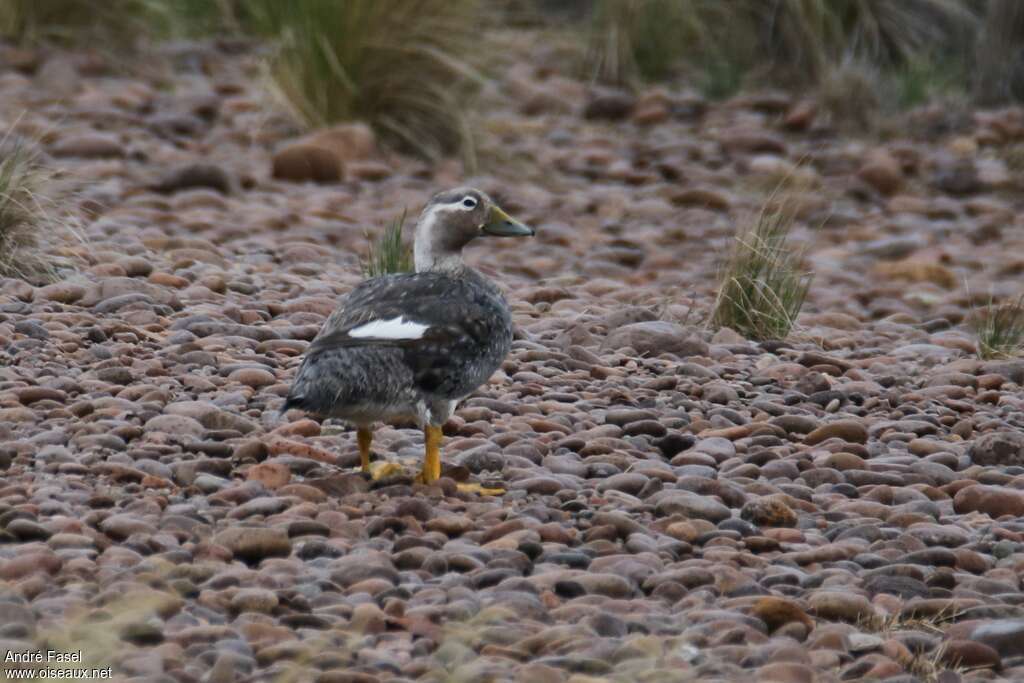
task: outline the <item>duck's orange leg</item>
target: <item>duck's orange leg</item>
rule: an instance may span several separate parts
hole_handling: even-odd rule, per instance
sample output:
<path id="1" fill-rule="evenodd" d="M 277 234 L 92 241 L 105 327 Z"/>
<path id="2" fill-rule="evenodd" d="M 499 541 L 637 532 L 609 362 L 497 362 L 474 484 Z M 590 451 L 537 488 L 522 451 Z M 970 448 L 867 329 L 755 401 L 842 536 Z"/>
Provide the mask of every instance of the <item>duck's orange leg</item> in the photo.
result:
<path id="1" fill-rule="evenodd" d="M 357 439 L 360 455 L 362 472 L 366 473 L 370 473 L 370 456 L 373 433 L 371 428 L 367 427 L 359 427 L 357 430 Z"/>
<path id="2" fill-rule="evenodd" d="M 425 456 L 423 468 L 415 480 L 419 483 L 430 484 L 440 478 L 441 467 L 440 454 L 440 447 L 443 435 L 441 426 L 428 425 L 424 427 Z"/>

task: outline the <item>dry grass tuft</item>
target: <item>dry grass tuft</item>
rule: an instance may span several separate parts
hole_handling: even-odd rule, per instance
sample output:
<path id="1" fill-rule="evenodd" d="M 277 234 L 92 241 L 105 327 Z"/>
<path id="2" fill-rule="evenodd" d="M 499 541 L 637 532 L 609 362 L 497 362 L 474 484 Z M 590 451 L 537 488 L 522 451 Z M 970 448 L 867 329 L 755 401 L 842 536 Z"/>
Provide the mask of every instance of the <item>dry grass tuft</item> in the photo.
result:
<path id="1" fill-rule="evenodd" d="M 921 631 L 940 636 L 944 634 L 943 624 L 954 621 L 960 614 L 953 610 L 943 610 L 933 615 L 923 616 L 911 616 L 895 613 L 885 617 L 877 616 L 858 622 L 858 626 L 866 631 L 886 635 L 899 631 Z"/>
<path id="2" fill-rule="evenodd" d="M 465 103 L 480 78 L 466 60 L 477 40 L 477 0 L 305 0 L 301 2 L 280 2 L 276 0 L 256 0 L 246 4 L 244 23 L 263 34 L 280 37 L 280 44 L 268 68 L 276 91 L 302 122 L 313 128 L 348 120 L 363 120 L 371 124 L 384 141 L 400 149 L 432 159 L 470 145 Z"/>
<path id="3" fill-rule="evenodd" d="M 1024 294 L 1018 299 L 998 304 L 991 299 L 983 309 L 974 313 L 972 326 L 977 338 L 978 354 L 983 360 L 1015 357 L 1024 353 Z"/>
<path id="4" fill-rule="evenodd" d="M 897 613 L 886 617 L 874 616 L 857 624 L 862 630 L 878 634 L 884 637 L 890 637 L 896 631 L 921 631 L 940 638 L 945 634 L 944 626 L 957 620 L 962 614 L 954 609 L 944 609 L 935 614 L 916 616 L 910 616 Z M 906 661 L 901 662 L 908 673 L 915 676 L 926 683 L 937 683 L 942 672 L 949 671 L 962 674 L 970 670 L 946 661 L 944 657 L 946 649 L 943 643 L 929 652 L 916 653 Z"/>
<path id="5" fill-rule="evenodd" d="M 180 608 L 180 599 L 171 593 L 142 587 L 131 587 L 128 592 L 102 605 L 78 606 L 70 609 L 58 622 L 41 626 L 36 632 L 34 646 L 41 651 L 53 650 L 62 653 L 81 653 L 81 662 L 45 662 L 34 666 L 37 680 L 83 680 L 74 676 L 74 670 L 94 670 L 91 675 L 95 678 L 112 676 L 110 670 L 127 649 L 135 649 L 130 643 L 152 645 L 161 638 L 162 620 L 157 615 L 165 618 Z M 95 670 L 108 670 L 104 675 Z"/>
<path id="6" fill-rule="evenodd" d="M 783 339 L 791 332 L 808 292 L 813 275 L 801 269 L 802 253 L 786 243 L 794 222 L 793 210 L 784 204 L 776 206 L 770 199 L 753 226 L 737 236 L 732 254 L 722 273 L 711 319 L 714 327 L 728 327 L 751 339 L 762 341 Z"/>
<path id="7" fill-rule="evenodd" d="M 27 143 L 8 134 L 0 139 L 0 277 L 10 277 L 22 279 L 33 284 L 44 284 L 58 279 L 61 269 L 69 265 L 66 260 L 54 253 L 53 239 L 57 233 L 71 230 L 69 226 L 63 225 L 54 219 L 45 191 L 52 177 L 48 170 L 41 164 L 37 152 Z"/>
<path id="8" fill-rule="evenodd" d="M 363 265 L 363 273 L 365 277 L 374 277 L 390 274 L 412 272 L 414 267 L 412 251 L 409 245 L 403 241 L 403 230 L 407 214 L 403 212 L 401 216 L 386 227 L 380 236 L 370 244 L 367 258 Z"/>
<path id="9" fill-rule="evenodd" d="M 880 79 L 880 75 L 877 69 L 867 63 L 849 61 L 829 69 L 820 82 L 818 90 L 818 100 L 823 111 L 828 114 L 832 122 L 838 129 L 846 131 L 867 131 L 873 129 L 880 113 L 881 103 L 878 92 Z"/>
<path id="10" fill-rule="evenodd" d="M 1018 175 L 1024 175 L 1024 143 L 1020 142 L 1014 142 L 998 148 L 997 155 L 1006 165 L 1009 170 Z"/>
<path id="11" fill-rule="evenodd" d="M 946 649 L 945 644 L 941 644 L 929 653 L 916 653 L 908 662 L 903 663 L 907 673 L 915 676 L 924 683 L 938 683 L 941 674 L 946 671 L 963 675 L 971 670 L 961 666 L 952 665 L 944 660 Z"/>

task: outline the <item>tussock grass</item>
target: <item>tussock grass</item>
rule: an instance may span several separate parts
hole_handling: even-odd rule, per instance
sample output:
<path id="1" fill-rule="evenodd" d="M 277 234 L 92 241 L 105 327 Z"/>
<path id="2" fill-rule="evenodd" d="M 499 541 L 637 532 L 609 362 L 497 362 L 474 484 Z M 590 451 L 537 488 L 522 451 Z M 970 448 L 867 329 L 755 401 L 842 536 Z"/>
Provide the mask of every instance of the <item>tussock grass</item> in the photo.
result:
<path id="1" fill-rule="evenodd" d="M 955 55 L 966 60 L 972 55 L 981 24 L 972 4 L 964 0 L 730 0 L 597 0 L 590 37 L 589 65 L 594 77 L 620 84 L 662 78 L 687 67 L 696 70 L 707 94 L 728 95 L 737 88 L 744 76 L 775 72 L 776 80 L 805 85 L 819 82 L 835 66 L 851 60 L 867 62 L 880 68 L 900 68 L 924 56 Z"/>
<path id="2" fill-rule="evenodd" d="M 1002 303 L 996 303 L 991 298 L 985 307 L 975 313 L 972 327 L 977 338 L 978 355 L 985 360 L 1020 356 L 1024 351 L 1024 295 L 1014 300 Z"/>
<path id="3" fill-rule="evenodd" d="M 10 277 L 22 279 L 34 284 L 43 284 L 57 279 L 61 268 L 67 262 L 52 252 L 52 237 L 64 227 L 54 220 L 44 192 L 52 177 L 39 160 L 37 152 L 27 143 L 8 133 L 0 139 L 0 277 Z"/>
<path id="4" fill-rule="evenodd" d="M 850 56 L 866 60 L 876 65 L 900 67 L 925 54 L 939 55 L 947 53 L 967 54 L 972 46 L 979 22 L 969 3 L 959 0 L 876 0 L 872 2 L 857 0 L 790 0 L 782 4 L 786 9 L 780 12 L 780 19 L 788 23 L 779 33 L 782 48 L 800 44 L 804 52 L 820 55 L 830 62 Z"/>
<path id="5" fill-rule="evenodd" d="M 680 58 L 699 40 L 705 28 L 703 14 L 696 9 L 699 3 L 692 0 L 599 0 L 594 5 L 587 60 L 591 76 L 600 81 L 622 84 L 638 79 L 657 79 L 669 76 Z"/>
<path id="6" fill-rule="evenodd" d="M 245 0 L 1 0 L 0 5 L 0 36 L 23 44 L 53 42 L 64 45 L 84 46 L 102 51 L 135 47 L 156 39 L 178 36 L 201 36 L 215 34 L 242 34 L 247 26 L 243 23 L 250 17 Z"/>
<path id="7" fill-rule="evenodd" d="M 246 4 L 243 22 L 260 33 L 279 37 L 280 44 L 268 68 L 276 92 L 301 121 L 312 128 L 354 119 L 367 121 L 388 144 L 432 159 L 469 145 L 465 103 L 479 77 L 466 61 L 477 37 L 477 0 L 306 0 L 286 3 L 277 0 L 254 0 Z"/>
<path id="8" fill-rule="evenodd" d="M 103 46 L 131 46 L 141 35 L 147 38 L 218 33 L 253 34 L 275 45 L 267 70 L 274 91 L 302 124 L 314 129 L 341 121 L 362 120 L 371 125 L 386 143 L 431 159 L 471 146 L 465 104 L 482 80 L 466 58 L 479 47 L 480 14 L 476 0 L 185 0 L 0 0 L 0 36 L 28 44 L 46 41 Z"/>
<path id="9" fill-rule="evenodd" d="M 363 264 L 363 273 L 365 277 L 375 277 L 388 274 L 412 272 L 414 267 L 412 250 L 408 244 L 403 241 L 403 230 L 407 215 L 403 210 L 402 215 L 387 226 L 378 238 L 370 243 L 367 258 Z"/>
<path id="10" fill-rule="evenodd" d="M 926 58 L 916 57 L 909 60 L 895 72 L 892 78 L 894 86 L 896 104 L 903 109 L 909 109 L 926 104 L 932 101 L 954 99 L 964 94 L 963 84 L 968 82 L 967 66 L 963 61 L 946 58 Z"/>
<path id="11" fill-rule="evenodd" d="M 173 3 L 163 3 L 153 0 L 3 0 L 0 4 L 0 36 L 25 44 L 49 41 L 65 44 L 106 44 L 129 45 L 141 35 L 147 35 L 154 29 L 165 30 L 170 26 L 174 12 Z"/>
<path id="12" fill-rule="evenodd" d="M 1009 101 L 1024 99 L 1024 55 L 1019 48 L 1024 42 L 1024 4 L 1017 0 L 988 0 L 982 35 L 978 42 L 976 58 L 977 68 L 973 94 L 980 104 L 990 106 L 1003 104 Z"/>
<path id="13" fill-rule="evenodd" d="M 770 200 L 753 225 L 737 236 L 732 253 L 721 274 L 718 291 L 711 318 L 712 325 L 719 328 L 728 327 L 751 339 L 760 341 L 784 339 L 791 331 L 808 293 L 812 275 L 801 268 L 802 253 L 786 243 L 794 221 L 793 209 Z"/>

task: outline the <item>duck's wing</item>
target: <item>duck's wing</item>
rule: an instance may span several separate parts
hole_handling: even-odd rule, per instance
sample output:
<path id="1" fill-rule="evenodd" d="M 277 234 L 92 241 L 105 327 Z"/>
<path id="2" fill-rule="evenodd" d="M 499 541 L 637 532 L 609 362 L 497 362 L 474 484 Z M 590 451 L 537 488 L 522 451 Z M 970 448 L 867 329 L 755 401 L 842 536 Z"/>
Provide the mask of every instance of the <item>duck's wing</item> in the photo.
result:
<path id="1" fill-rule="evenodd" d="M 494 294 L 473 281 L 437 273 L 416 273 L 373 278 L 358 285 L 327 321 L 307 352 L 307 359 L 323 354 L 350 348 L 388 347 L 401 349 L 404 362 L 412 372 L 418 387 L 429 392 L 440 386 L 452 370 L 495 343 L 497 337 L 510 335 L 509 311 Z"/>

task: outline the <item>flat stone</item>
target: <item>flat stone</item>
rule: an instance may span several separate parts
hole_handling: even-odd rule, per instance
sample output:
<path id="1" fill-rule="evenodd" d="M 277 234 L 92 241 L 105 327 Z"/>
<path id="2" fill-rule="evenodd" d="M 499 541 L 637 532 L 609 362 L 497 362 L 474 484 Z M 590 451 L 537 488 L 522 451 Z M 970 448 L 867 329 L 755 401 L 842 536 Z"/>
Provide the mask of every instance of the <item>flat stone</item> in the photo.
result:
<path id="1" fill-rule="evenodd" d="M 688 518 L 703 519 L 717 523 L 732 516 L 728 507 L 710 497 L 676 490 L 662 491 L 653 498 L 657 514 L 661 516 L 668 516 L 674 514 L 680 514 Z"/>
<path id="2" fill-rule="evenodd" d="M 622 326 L 610 332 L 602 344 L 602 348 L 609 349 L 631 348 L 641 355 L 658 355 L 662 353 L 670 353 L 681 357 L 704 356 L 708 355 L 708 345 L 682 326 L 664 321 L 645 321 Z"/>
<path id="3" fill-rule="evenodd" d="M 828 591 L 819 591 L 812 594 L 809 599 L 809 608 L 811 613 L 820 618 L 835 621 L 858 622 L 873 616 L 875 611 L 870 602 L 863 596 L 850 592 Z"/>
<path id="4" fill-rule="evenodd" d="M 999 486 L 976 485 L 965 487 L 956 493 L 953 502 L 954 511 L 958 514 L 965 514 L 971 512 L 982 512 L 994 518 L 1010 515 L 1017 517 L 1024 516 L 1024 491 Z"/>
<path id="5" fill-rule="evenodd" d="M 992 649 L 1002 658 L 1020 657 L 1024 655 L 1024 619 L 1000 619 L 984 623 L 976 627 L 970 634 L 968 639 L 985 645 Z"/>
<path id="6" fill-rule="evenodd" d="M 868 438 L 868 431 L 862 420 L 844 419 L 827 423 L 811 431 L 804 439 L 804 443 L 808 445 L 815 445 L 831 438 L 838 438 L 851 443 L 866 443 Z"/>

